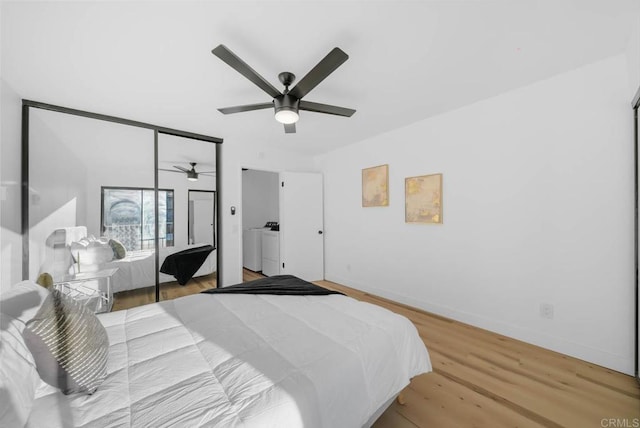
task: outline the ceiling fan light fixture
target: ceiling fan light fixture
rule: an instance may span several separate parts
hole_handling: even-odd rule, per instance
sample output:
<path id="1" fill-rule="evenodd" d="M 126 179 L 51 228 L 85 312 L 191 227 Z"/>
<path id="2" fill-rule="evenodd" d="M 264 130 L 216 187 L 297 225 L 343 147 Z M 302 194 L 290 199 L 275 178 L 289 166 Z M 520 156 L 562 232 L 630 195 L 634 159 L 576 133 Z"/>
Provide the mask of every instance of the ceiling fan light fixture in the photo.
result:
<path id="1" fill-rule="evenodd" d="M 298 112 L 299 104 L 299 99 L 298 99 L 287 94 L 284 94 L 275 98 L 274 99 L 275 119 L 279 122 L 283 124 L 292 124 L 297 122 L 299 118 Z"/>
<path id="2" fill-rule="evenodd" d="M 197 181 L 198 179 L 198 173 L 194 171 L 196 170 L 192 170 L 187 172 L 187 179 L 190 181 Z"/>
<path id="3" fill-rule="evenodd" d="M 299 118 L 298 113 L 292 109 L 284 107 L 275 112 L 275 119 L 279 122 L 283 124 L 292 124 L 297 122 Z"/>

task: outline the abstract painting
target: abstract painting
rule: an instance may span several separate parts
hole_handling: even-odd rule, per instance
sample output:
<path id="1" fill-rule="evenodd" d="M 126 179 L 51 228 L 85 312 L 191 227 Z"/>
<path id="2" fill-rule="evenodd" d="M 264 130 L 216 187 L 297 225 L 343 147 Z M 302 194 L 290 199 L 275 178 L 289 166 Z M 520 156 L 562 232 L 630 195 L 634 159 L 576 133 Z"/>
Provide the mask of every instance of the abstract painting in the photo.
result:
<path id="1" fill-rule="evenodd" d="M 414 177 L 409 177 L 405 179 L 405 223 L 421 223 L 442 224 L 442 174 L 427 175 Z"/>
<path id="2" fill-rule="evenodd" d="M 388 165 L 384 164 L 379 166 L 368 168 L 362 170 L 362 206 L 365 207 L 389 206 L 388 177 Z"/>

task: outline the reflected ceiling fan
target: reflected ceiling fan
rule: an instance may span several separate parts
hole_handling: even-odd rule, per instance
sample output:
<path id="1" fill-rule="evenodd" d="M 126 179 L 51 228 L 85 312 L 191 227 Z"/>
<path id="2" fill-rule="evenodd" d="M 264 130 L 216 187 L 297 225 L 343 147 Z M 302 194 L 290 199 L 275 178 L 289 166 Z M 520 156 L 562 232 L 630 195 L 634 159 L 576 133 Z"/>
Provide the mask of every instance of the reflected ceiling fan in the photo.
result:
<path id="1" fill-rule="evenodd" d="M 229 114 L 269 108 L 275 108 L 275 119 L 279 122 L 284 124 L 285 133 L 296 133 L 295 123 L 299 118 L 299 110 L 350 117 L 357 111 L 353 109 L 301 100 L 314 88 L 348 59 L 348 55 L 339 48 L 335 48 L 330 52 L 289 91 L 289 87 L 294 81 L 296 77 L 292 72 L 283 72 L 279 74 L 279 80 L 285 87 L 284 91 L 280 91 L 268 82 L 247 64 L 225 46 L 221 44 L 212 50 L 212 53 L 259 87 L 274 99 L 270 102 L 230 107 L 217 109 L 224 114 Z"/>
<path id="2" fill-rule="evenodd" d="M 178 170 L 169 169 L 165 169 L 159 168 L 161 170 L 171 172 L 182 173 L 186 173 L 188 181 L 197 181 L 200 174 L 205 175 L 215 175 L 215 171 L 196 171 L 195 166 L 198 164 L 195 162 L 189 162 L 191 169 L 188 169 L 184 167 L 175 165 L 173 167 Z"/>

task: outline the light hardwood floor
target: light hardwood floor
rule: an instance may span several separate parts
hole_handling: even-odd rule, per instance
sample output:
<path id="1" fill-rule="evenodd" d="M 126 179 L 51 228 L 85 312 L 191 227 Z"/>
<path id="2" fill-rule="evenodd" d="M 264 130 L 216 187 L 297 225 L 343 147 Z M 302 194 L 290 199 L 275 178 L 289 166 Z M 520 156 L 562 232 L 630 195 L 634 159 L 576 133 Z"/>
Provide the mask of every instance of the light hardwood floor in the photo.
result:
<path id="1" fill-rule="evenodd" d="M 608 369 L 400 304 L 328 281 L 318 281 L 318 285 L 340 291 L 356 299 L 379 305 L 407 317 L 413 322 L 429 351 L 434 371 L 414 378 L 404 392 L 405 406 L 394 402 L 374 425 L 375 428 L 456 427 L 640 427 L 640 388 L 634 378 Z M 262 278 L 260 274 L 244 270 L 244 281 Z M 167 298 L 173 298 L 188 292 L 184 288 L 180 293 L 167 291 Z M 196 293 L 207 287 L 206 282 L 191 288 Z"/>
<path id="2" fill-rule="evenodd" d="M 206 289 L 215 288 L 217 283 L 217 276 L 215 272 L 210 275 L 192 278 L 186 285 L 182 286 L 176 282 L 170 282 L 161 284 L 160 289 L 160 300 L 170 300 L 175 298 L 198 293 Z M 122 310 L 155 302 L 155 287 L 147 287 L 116 293 L 114 295 L 114 301 L 112 311 Z"/>

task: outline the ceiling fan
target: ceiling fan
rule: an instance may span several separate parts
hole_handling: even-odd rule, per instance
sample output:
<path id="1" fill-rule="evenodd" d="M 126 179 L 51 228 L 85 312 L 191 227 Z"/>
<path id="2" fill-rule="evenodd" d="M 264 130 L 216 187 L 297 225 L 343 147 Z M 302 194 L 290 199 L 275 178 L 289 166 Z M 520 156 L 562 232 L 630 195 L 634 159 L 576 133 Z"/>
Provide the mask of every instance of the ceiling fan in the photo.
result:
<path id="1" fill-rule="evenodd" d="M 268 82 L 247 64 L 225 46 L 221 44 L 212 50 L 212 53 L 259 87 L 274 99 L 270 102 L 230 107 L 217 109 L 224 114 L 229 114 L 269 108 L 275 108 L 275 119 L 279 122 L 284 124 L 285 133 L 296 133 L 295 123 L 299 118 L 299 110 L 350 117 L 357 111 L 352 109 L 302 100 L 307 94 L 348 59 L 348 55 L 339 48 L 335 48 L 330 52 L 289 91 L 289 87 L 294 81 L 296 77 L 292 72 L 283 72 L 278 75 L 280 81 L 285 87 L 284 91 L 280 91 Z"/>
<path id="2" fill-rule="evenodd" d="M 195 166 L 198 164 L 195 162 L 189 162 L 191 169 L 188 169 L 184 167 L 175 165 L 173 167 L 179 171 L 168 169 L 164 169 L 160 168 L 160 170 L 171 172 L 177 172 L 186 173 L 188 181 L 197 181 L 200 174 L 206 175 L 210 175 L 215 173 L 215 171 L 196 171 Z"/>

